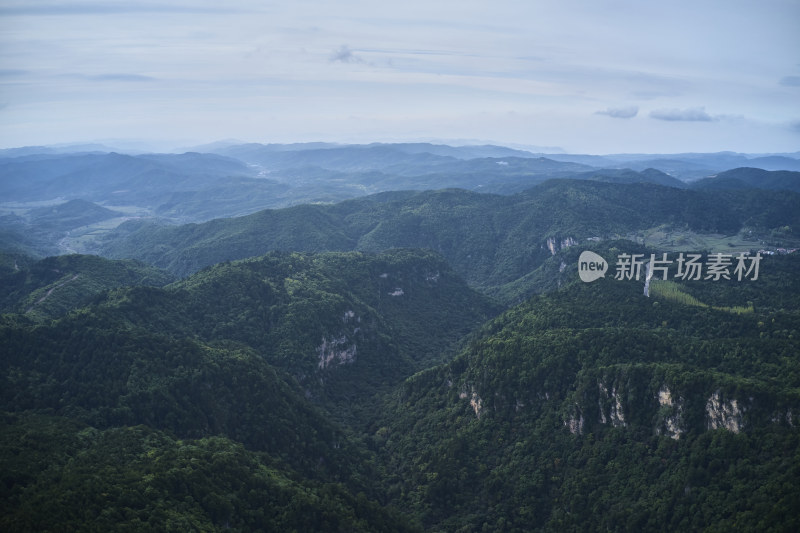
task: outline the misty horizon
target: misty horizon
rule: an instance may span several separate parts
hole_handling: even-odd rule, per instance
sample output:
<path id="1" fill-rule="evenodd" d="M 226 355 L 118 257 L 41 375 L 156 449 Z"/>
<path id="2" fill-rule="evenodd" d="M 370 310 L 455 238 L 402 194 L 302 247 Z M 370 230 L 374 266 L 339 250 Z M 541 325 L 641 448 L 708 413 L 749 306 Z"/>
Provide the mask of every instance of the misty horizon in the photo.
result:
<path id="1" fill-rule="evenodd" d="M 0 147 L 16 147 L 90 141 L 96 139 L 157 139 L 162 147 L 192 146 L 233 137 L 261 143 L 325 142 L 356 143 L 467 139 L 513 147 L 558 147 L 566 153 L 603 154 L 636 153 L 664 154 L 692 152 L 794 153 L 800 145 L 800 13 L 800 4 L 777 1 L 698 4 L 686 1 L 662 5 L 621 2 L 540 3 L 522 6 L 510 1 L 492 4 L 406 3 L 401 10 L 379 5 L 336 4 L 268 5 L 242 0 L 227 4 L 172 1 L 160 5 L 89 1 L 79 4 L 7 2 L 0 12 Z"/>

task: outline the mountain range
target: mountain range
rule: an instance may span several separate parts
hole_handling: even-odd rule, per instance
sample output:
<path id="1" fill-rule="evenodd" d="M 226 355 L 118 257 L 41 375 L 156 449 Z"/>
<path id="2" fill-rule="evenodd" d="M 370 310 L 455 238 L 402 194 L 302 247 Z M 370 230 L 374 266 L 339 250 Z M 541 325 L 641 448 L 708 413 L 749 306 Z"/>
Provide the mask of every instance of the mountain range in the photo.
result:
<path id="1" fill-rule="evenodd" d="M 331 205 L 308 205 L 259 212 L 248 216 L 190 225 L 172 226 L 142 221 L 125 223 L 109 234 L 101 252 L 109 257 L 138 259 L 181 276 L 224 260 L 249 257 L 272 250 L 333 251 L 361 250 L 374 252 L 399 247 L 427 248 L 440 252 L 467 282 L 494 295 L 518 284 L 563 248 L 638 234 L 650 228 L 663 227 L 675 235 L 702 233 L 737 235 L 751 247 L 761 247 L 764 240 L 776 237 L 782 227 L 798 227 L 800 197 L 795 193 L 756 191 L 695 191 L 648 184 L 616 184 L 582 180 L 552 180 L 524 192 L 508 196 L 483 194 L 460 190 L 384 193 Z M 787 233 L 782 245 L 796 242 Z M 524 295 L 533 291 L 535 286 L 526 288 L 520 286 Z"/>
<path id="2" fill-rule="evenodd" d="M 764 156 L 728 153 L 710 154 L 679 154 L 661 157 L 641 155 L 594 156 L 535 153 L 498 146 L 450 146 L 425 143 L 350 145 L 319 143 L 277 145 L 218 143 L 198 148 L 207 153 L 157 154 L 103 152 L 104 146 L 75 146 L 75 150 L 96 149 L 89 152 L 66 152 L 67 147 L 4 150 L 0 155 L 0 242 L 27 254 L 42 256 L 65 252 L 98 253 L 97 239 L 126 220 L 142 218 L 178 224 L 241 216 L 263 210 L 306 204 L 329 204 L 381 192 L 454 188 L 506 195 L 520 193 L 548 180 L 564 178 L 619 183 L 652 183 L 675 188 L 798 190 L 798 159 L 791 154 Z M 121 214 L 113 219 L 42 232 L 34 210 L 41 207 L 52 207 L 71 200 L 88 201 Z"/>
<path id="3" fill-rule="evenodd" d="M 129 154 L 35 149 L 0 152 L 0 529 L 7 531 L 119 530 L 200 531 L 794 531 L 800 529 L 800 257 L 800 193 L 793 155 L 710 154 L 585 156 L 535 153 L 495 146 L 453 147 L 433 144 L 281 145 L 222 143 L 185 154 Z M 578 274 L 587 250 L 604 269 L 590 284 Z M 641 258 L 642 273 L 625 277 L 624 259 Z M 686 275 L 686 260 L 702 262 L 702 277 Z M 737 276 L 737 261 L 752 267 Z"/>

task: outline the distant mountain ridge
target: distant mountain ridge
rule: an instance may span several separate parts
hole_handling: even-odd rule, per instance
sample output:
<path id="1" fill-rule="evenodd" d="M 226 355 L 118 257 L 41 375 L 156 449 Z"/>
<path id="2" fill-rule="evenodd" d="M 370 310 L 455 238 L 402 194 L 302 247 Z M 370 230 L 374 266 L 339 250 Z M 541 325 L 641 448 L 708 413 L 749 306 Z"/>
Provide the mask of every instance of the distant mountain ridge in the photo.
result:
<path id="1" fill-rule="evenodd" d="M 452 146 L 429 143 L 379 143 L 356 145 L 324 143 L 268 144 L 225 142 L 199 147 L 214 153 L 142 154 L 79 152 L 85 149 L 103 149 L 101 145 L 75 146 L 73 154 L 65 147 L 0 151 L 0 249 L 40 256 L 67 252 L 98 253 L 101 238 L 127 218 L 155 218 L 164 223 L 187 223 L 242 216 L 262 210 L 306 204 L 329 204 L 382 192 L 405 190 L 425 191 L 452 188 L 506 195 L 517 194 L 551 179 L 574 179 L 626 184 L 649 183 L 678 188 L 798 190 L 796 176 L 789 170 L 750 179 L 734 166 L 761 164 L 769 168 L 796 168 L 794 154 L 752 155 L 734 153 L 653 155 L 629 154 L 598 156 L 567 154 L 541 154 L 493 145 Z M 63 220 L 56 230 L 32 211 L 42 206 L 80 200 L 124 214 L 104 224 L 100 218 L 71 235 Z M 698 179 L 718 175 L 713 181 Z"/>
<path id="2" fill-rule="evenodd" d="M 401 247 L 426 248 L 440 252 L 471 285 L 492 291 L 531 273 L 561 249 L 593 238 L 612 239 L 661 225 L 712 233 L 735 234 L 746 226 L 764 234 L 777 227 L 797 228 L 800 223 L 800 194 L 765 191 L 717 191 L 688 190 L 643 183 L 619 184 L 582 180 L 554 180 L 510 197 L 457 190 L 384 193 L 331 205 L 308 205 L 260 212 L 240 218 L 213 221 L 198 225 L 166 226 L 142 221 L 126 223 L 110 234 L 102 253 L 113 258 L 135 258 L 182 276 L 218 262 L 263 254 L 270 250 L 331 251 L 378 251 Z"/>
<path id="3" fill-rule="evenodd" d="M 719 173 L 715 176 L 699 180 L 691 185 L 696 189 L 740 189 L 751 188 L 769 190 L 782 190 L 800 192 L 800 172 L 795 172 L 783 170 L 776 170 L 772 171 L 749 167 L 734 169 Z"/>
<path id="4" fill-rule="evenodd" d="M 119 204 L 151 201 L 165 190 L 191 190 L 203 183 L 212 183 L 222 177 L 233 175 L 252 175 L 253 171 L 239 161 L 210 154 L 157 155 L 133 156 L 114 153 L 100 154 L 33 156 L 0 160 L 0 193 L 9 201 L 30 201 L 60 198 L 108 202 Z"/>

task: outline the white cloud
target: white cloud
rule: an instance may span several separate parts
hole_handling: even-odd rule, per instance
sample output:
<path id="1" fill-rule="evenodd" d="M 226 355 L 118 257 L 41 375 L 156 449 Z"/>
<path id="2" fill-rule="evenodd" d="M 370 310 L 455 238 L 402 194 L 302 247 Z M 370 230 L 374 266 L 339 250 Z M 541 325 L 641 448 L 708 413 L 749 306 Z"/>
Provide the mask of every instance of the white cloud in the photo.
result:
<path id="1" fill-rule="evenodd" d="M 667 121 L 709 122 L 715 120 L 704 110 L 706 109 L 702 108 L 674 109 L 661 109 L 652 111 L 649 116 L 655 119 Z"/>
<path id="2" fill-rule="evenodd" d="M 352 50 L 346 45 L 341 45 L 337 50 L 333 51 L 329 57 L 329 61 L 333 62 L 352 63 L 362 63 L 364 59 L 354 54 Z"/>
<path id="3" fill-rule="evenodd" d="M 69 15 L 114 15 L 136 13 L 149 13 L 154 14 L 177 13 L 193 14 L 200 13 L 219 13 L 232 12 L 231 8 L 222 7 L 218 2 L 183 2 L 174 0 L 170 2 L 130 2 L 126 0 L 104 0 L 102 1 L 66 2 L 58 1 L 33 2 L 25 1 L 6 1 L 0 8 L 0 15 L 9 16 L 19 15 L 36 16 Z"/>
<path id="4" fill-rule="evenodd" d="M 639 110 L 638 106 L 626 106 L 628 107 L 614 108 L 608 108 L 602 111 L 597 111 L 596 114 L 608 116 L 614 118 L 628 119 L 633 118 L 637 116 Z"/>
<path id="5" fill-rule="evenodd" d="M 85 79 L 90 81 L 133 82 L 145 82 L 156 81 L 156 78 L 137 74 L 117 73 L 103 73 L 101 74 L 86 75 L 82 74 L 75 74 L 74 77 Z"/>

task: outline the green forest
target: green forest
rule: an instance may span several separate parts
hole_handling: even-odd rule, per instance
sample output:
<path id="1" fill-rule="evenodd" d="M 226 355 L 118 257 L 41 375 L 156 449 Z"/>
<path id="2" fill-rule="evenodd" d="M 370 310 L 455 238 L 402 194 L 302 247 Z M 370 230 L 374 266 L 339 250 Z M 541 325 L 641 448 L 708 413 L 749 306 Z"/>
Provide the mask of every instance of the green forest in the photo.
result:
<path id="1" fill-rule="evenodd" d="M 796 193 L 755 190 L 706 191 L 588 180 L 554 180 L 508 197 L 457 190 L 389 192 L 329 205 L 305 205 L 198 224 L 166 225 L 130 220 L 107 237 L 105 257 L 73 254 L 38 259 L 14 249 L 0 255 L 0 528 L 4 531 L 429 531 L 433 532 L 534 531 L 800 531 L 800 257 L 795 253 L 762 255 L 757 279 L 677 279 L 675 265 L 644 294 L 644 280 L 605 278 L 586 284 L 578 278 L 578 254 L 589 249 L 608 259 L 628 254 L 662 253 L 636 236 L 646 228 L 665 227 L 674 232 L 750 236 L 753 247 L 792 245 L 800 212 Z"/>

